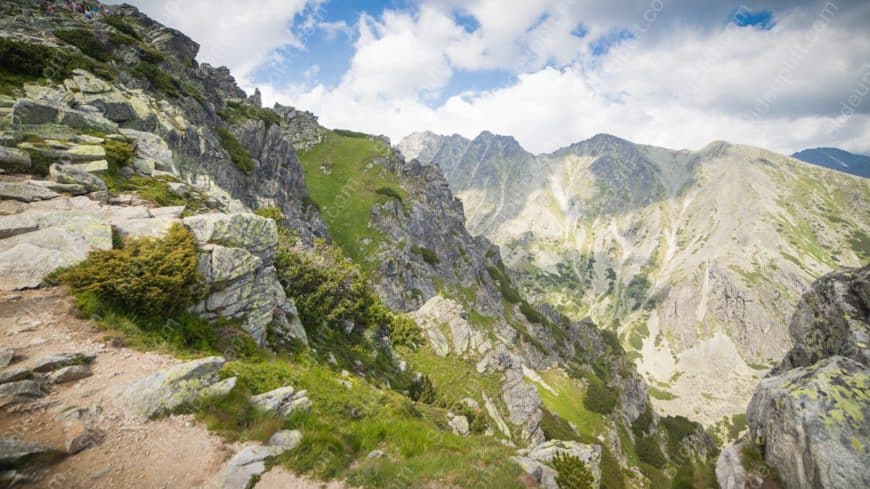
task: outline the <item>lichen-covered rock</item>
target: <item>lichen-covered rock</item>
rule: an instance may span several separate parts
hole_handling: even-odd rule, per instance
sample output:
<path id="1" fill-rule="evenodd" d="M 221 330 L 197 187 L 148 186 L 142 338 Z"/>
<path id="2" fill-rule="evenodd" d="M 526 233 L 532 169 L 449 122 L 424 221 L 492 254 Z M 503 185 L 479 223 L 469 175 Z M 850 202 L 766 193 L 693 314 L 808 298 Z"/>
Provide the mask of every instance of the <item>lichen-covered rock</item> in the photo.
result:
<path id="1" fill-rule="evenodd" d="M 120 133 L 132 140 L 135 152 L 134 166 L 138 163 L 149 166 L 153 170 L 165 171 L 175 173 L 175 167 L 173 159 L 173 154 L 165 141 L 159 136 L 151 132 L 139 131 L 132 129 L 121 129 Z"/>
<path id="2" fill-rule="evenodd" d="M 554 440 L 541 443 L 530 450 L 522 450 L 513 460 L 538 482 L 543 489 L 559 489 L 556 479 L 557 473 L 550 465 L 557 454 L 561 453 L 578 458 L 586 467 L 593 476 L 593 487 L 597 487 L 601 478 L 600 464 L 601 460 L 601 447 L 597 445 L 586 445 L 570 441 L 561 441 Z"/>
<path id="3" fill-rule="evenodd" d="M 29 183 L 0 182 L 0 199 L 9 199 L 28 203 L 41 200 L 49 200 L 60 196 L 59 194 L 47 188 Z"/>
<path id="4" fill-rule="evenodd" d="M 222 470 L 217 482 L 212 486 L 216 489 L 248 489 L 255 480 L 266 471 L 265 462 L 267 458 L 277 455 L 285 449 L 279 446 L 250 446 L 241 450 L 228 461 Z"/>
<path id="5" fill-rule="evenodd" d="M 303 436 L 299 430 L 280 430 L 270 437 L 269 441 L 269 445 L 272 446 L 280 447 L 286 450 L 290 450 L 296 448 L 301 443 Z"/>
<path id="6" fill-rule="evenodd" d="M 870 264 L 860 269 L 845 269 L 827 274 L 816 281 L 803 293 L 790 322 L 789 331 L 794 345 L 775 372 L 782 372 L 791 368 L 809 366 L 824 358 L 836 355 L 847 357 L 866 365 L 870 359 Z"/>
<path id="7" fill-rule="evenodd" d="M 294 412 L 299 411 L 307 411 L 310 407 L 312 402 L 308 399 L 306 390 L 296 391 L 292 386 L 285 386 L 266 393 L 255 396 L 251 398 L 251 403 L 258 408 L 263 410 L 284 416 L 288 416 Z"/>
<path id="8" fill-rule="evenodd" d="M 852 359 L 834 356 L 808 367 L 793 369 L 783 374 L 764 379 L 758 386 L 747 411 L 751 438 L 763 448 L 766 463 L 777 470 L 786 487 L 841 488 L 870 486 L 870 473 L 867 469 L 870 446 L 870 426 L 867 422 L 870 417 L 870 369 Z"/>
<path id="9" fill-rule="evenodd" d="M 173 366 L 158 373 L 130 384 L 121 396 L 124 404 L 128 411 L 134 414 L 150 418 L 161 414 L 170 412 L 184 405 L 214 395 L 214 389 L 209 392 L 208 388 L 219 382 L 219 371 L 226 361 L 220 357 L 208 357 Z"/>
<path id="10" fill-rule="evenodd" d="M 440 356 L 446 356 L 450 351 L 450 346 L 443 332 L 442 328 L 450 333 L 453 345 L 453 352 L 461 356 L 467 352 L 474 353 L 485 353 L 491 346 L 482 333 L 468 324 L 466 311 L 456 301 L 437 295 L 430 299 L 418 310 L 412 313 L 412 316 L 427 336 L 436 354 Z"/>
<path id="11" fill-rule="evenodd" d="M 56 183 L 81 185 L 89 192 L 105 191 L 106 187 L 105 182 L 98 177 L 80 168 L 70 165 L 64 165 L 55 163 L 51 165 L 49 169 L 50 176 Z"/>
<path id="12" fill-rule="evenodd" d="M 97 211 L 40 211 L 34 210 L 11 216 L 0 217 L 0 229 L 15 228 L 21 230 L 31 226 L 35 230 L 0 240 L 0 290 L 15 290 L 38 287 L 49 273 L 60 267 L 66 267 L 79 263 L 87 257 L 88 252 L 94 249 L 108 250 L 112 248 L 112 231 L 105 212 Z"/>
<path id="13" fill-rule="evenodd" d="M 12 122 L 14 126 L 34 126 L 57 123 L 81 130 L 96 130 L 108 133 L 116 133 L 118 129 L 117 124 L 96 113 L 73 109 L 67 106 L 58 104 L 43 100 L 18 99 L 13 107 L 12 116 Z"/>
<path id="14" fill-rule="evenodd" d="M 456 415 L 449 418 L 448 425 L 455 434 L 462 436 L 468 436 L 470 432 L 469 427 L 468 419 L 464 416 L 460 416 Z"/>
<path id="15" fill-rule="evenodd" d="M 278 237 L 276 224 L 274 220 L 251 214 L 205 214 L 184 218 L 184 223 L 193 233 L 200 245 L 214 244 L 232 248 L 241 248 L 265 259 L 273 259 L 276 252 Z"/>
<path id="16" fill-rule="evenodd" d="M 31 164 L 31 160 L 30 156 L 27 152 L 17 149 L 0 146 L 0 168 L 10 170 L 25 170 L 30 168 Z"/>

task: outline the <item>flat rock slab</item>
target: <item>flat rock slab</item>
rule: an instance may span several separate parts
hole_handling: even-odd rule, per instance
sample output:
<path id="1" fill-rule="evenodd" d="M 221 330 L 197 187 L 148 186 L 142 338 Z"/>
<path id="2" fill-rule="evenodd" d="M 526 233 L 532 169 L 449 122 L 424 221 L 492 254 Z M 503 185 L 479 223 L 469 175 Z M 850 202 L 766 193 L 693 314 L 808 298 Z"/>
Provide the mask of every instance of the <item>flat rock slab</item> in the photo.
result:
<path id="1" fill-rule="evenodd" d="M 226 361 L 220 357 L 208 357 L 173 366 L 158 373 L 130 384 L 122 395 L 122 399 L 128 411 L 134 414 L 150 418 L 173 410 L 181 406 L 195 401 L 204 397 L 212 397 L 206 389 L 215 384 L 219 383 L 219 371 Z"/>
<path id="2" fill-rule="evenodd" d="M 0 408 L 10 405 L 29 402 L 45 395 L 39 383 L 31 380 L 24 380 L 20 381 L 0 384 Z"/>
<path id="3" fill-rule="evenodd" d="M 92 375 L 90 367 L 86 365 L 72 365 L 63 367 L 53 372 L 49 375 L 49 379 L 54 383 L 57 384 L 72 382 L 86 378 Z"/>
<path id="4" fill-rule="evenodd" d="M 9 148 L 0 146 L 0 168 L 14 170 L 19 170 L 31 168 L 31 159 L 29 154 L 22 150 L 14 148 Z"/>
<path id="5" fill-rule="evenodd" d="M 28 203 L 43 200 L 53 199 L 61 195 L 43 187 L 25 183 L 0 182 L 0 199 L 6 199 L 15 200 Z"/>

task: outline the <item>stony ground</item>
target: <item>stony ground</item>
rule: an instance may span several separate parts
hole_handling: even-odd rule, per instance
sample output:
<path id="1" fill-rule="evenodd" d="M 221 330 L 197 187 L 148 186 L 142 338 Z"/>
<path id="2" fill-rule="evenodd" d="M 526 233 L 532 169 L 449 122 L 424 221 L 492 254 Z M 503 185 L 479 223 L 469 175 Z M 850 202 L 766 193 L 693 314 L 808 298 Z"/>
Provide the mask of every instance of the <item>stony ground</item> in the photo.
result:
<path id="1" fill-rule="evenodd" d="M 126 385 L 181 361 L 163 354 L 138 352 L 113 343 L 105 331 L 101 331 L 91 322 L 75 318 L 71 298 L 58 288 L 35 291 L 27 291 L 0 298 L 0 335 L 2 346 L 16 350 L 14 360 L 3 372 L 15 368 L 29 368 L 49 355 L 78 352 L 96 355 L 90 367 L 92 375 L 79 381 L 52 385 L 48 394 L 31 402 L 6 407 L 0 414 L 0 433 L 64 450 L 68 435 L 56 415 L 73 407 L 88 408 L 94 415 L 89 427 L 103 435 L 94 437 L 95 445 L 35 473 L 21 474 L 33 480 L 16 483 L 15 487 L 34 488 L 188 488 L 213 486 L 223 464 L 243 445 L 227 445 L 188 415 L 171 416 L 149 421 L 128 417 L 115 400 Z M 277 469 L 266 475 L 256 487 L 271 488 L 285 487 L 314 488 L 322 485 Z M 330 488 L 342 487 L 334 484 Z"/>

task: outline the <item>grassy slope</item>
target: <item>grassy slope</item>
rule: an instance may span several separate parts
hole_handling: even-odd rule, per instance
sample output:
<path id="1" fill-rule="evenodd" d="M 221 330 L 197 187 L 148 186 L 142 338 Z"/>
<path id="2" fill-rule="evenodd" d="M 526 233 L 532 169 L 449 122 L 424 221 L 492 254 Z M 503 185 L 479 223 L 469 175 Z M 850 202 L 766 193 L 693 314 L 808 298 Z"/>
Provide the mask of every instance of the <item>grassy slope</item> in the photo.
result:
<path id="1" fill-rule="evenodd" d="M 594 437 L 604 434 L 606 428 L 604 416 L 586 409 L 582 401 L 586 393 L 586 389 L 578 381 L 567 376 L 559 370 L 552 369 L 540 374 L 546 384 L 554 390 L 555 394 L 539 384 L 535 385 L 546 408 L 567 421 L 574 424 L 582 435 Z"/>
<path id="2" fill-rule="evenodd" d="M 396 176 L 388 171 L 380 164 L 370 164 L 377 158 L 386 156 L 390 150 L 382 141 L 366 137 L 357 137 L 342 135 L 330 131 L 326 133 L 324 141 L 309 151 L 298 152 L 312 200 L 320 207 L 330 235 L 357 264 L 366 264 L 365 258 L 375 251 L 381 237 L 368 226 L 372 208 L 376 203 L 386 201 L 392 197 L 378 193 L 378 189 L 389 188 L 403 198 L 406 194 L 398 185 Z"/>

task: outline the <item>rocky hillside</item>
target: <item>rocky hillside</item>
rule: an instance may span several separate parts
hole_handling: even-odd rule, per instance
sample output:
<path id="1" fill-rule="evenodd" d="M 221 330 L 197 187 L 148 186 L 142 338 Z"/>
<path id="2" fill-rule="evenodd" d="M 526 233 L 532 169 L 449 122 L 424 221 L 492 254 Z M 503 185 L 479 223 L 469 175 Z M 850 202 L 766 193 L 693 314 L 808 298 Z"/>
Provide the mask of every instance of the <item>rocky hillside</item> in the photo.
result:
<path id="1" fill-rule="evenodd" d="M 588 316 L 613 330 L 650 384 L 656 406 L 664 412 L 682 414 L 720 428 L 738 423 L 732 418 L 748 400 L 759 377 L 787 351 L 790 341 L 784 325 L 802 290 L 817 277 L 840 266 L 856 266 L 868 261 L 868 206 L 870 190 L 866 180 L 818 168 L 762 149 L 717 141 L 698 151 L 677 151 L 636 144 L 603 134 L 543 156 L 525 152 L 513 138 L 484 133 L 473 140 L 422 133 L 411 135 L 397 146 L 406 158 L 439 164 L 465 208 L 471 232 L 484 234 L 500 246 L 521 291 L 537 303 L 551 303 L 574 320 Z"/>
<path id="2" fill-rule="evenodd" d="M 365 487 L 390 487 L 399 477 L 413 487 L 472 487 L 485 480 L 499 487 L 557 487 L 556 477 L 580 473 L 602 487 L 659 487 L 677 479 L 711 481 L 712 443 L 697 424 L 683 417 L 660 417 L 652 410 L 645 383 L 614 335 L 587 321 L 573 321 L 547 305 L 532 306 L 518 290 L 497 246 L 467 230 L 463 208 L 438 166 L 403 159 L 384 138 L 321 127 L 313 114 L 287 107 L 262 108 L 258 93 L 246 96 L 227 70 L 196 62 L 197 43 L 124 5 L 90 22 L 56 4 L 54 16 L 45 15 L 39 2 L 7 1 L 0 19 L 0 286 L 10 304 L 30 298 L 28 289 L 49 288 L 50 294 L 69 294 L 84 327 L 106 330 L 108 344 L 175 355 L 188 360 L 116 386 L 111 414 L 138 424 L 149 418 L 190 414 L 227 442 L 257 442 L 239 449 L 212 479 L 216 487 L 252 487 L 268 466 Z M 68 350 L 46 364 L 28 358 L 28 344 L 2 351 L 1 406 L 13 422 L 44 407 L 43 397 L 66 399 L 66 382 L 87 381 L 90 364 L 109 376 L 100 356 Z M 43 484 L 62 469 L 37 463 L 45 453 L 69 465 L 98 456 L 98 444 L 119 442 L 93 435 L 106 421 L 86 398 L 78 400 L 81 419 L 47 418 L 41 422 L 61 431 L 69 424 L 86 435 L 68 447 L 49 446 L 22 433 L 1 439 L 0 464 L 7 479 Z M 172 484 L 158 476 L 142 486 Z M 29 313 L 44 314 L 37 299 Z M 108 478 L 94 484 L 110 487 L 117 481 Z"/>
<path id="3" fill-rule="evenodd" d="M 717 478 L 722 489 L 739 489 L 780 482 L 785 487 L 812 487 L 819 488 L 864 487 L 870 483 L 867 467 L 867 445 L 870 435 L 866 420 L 870 414 L 870 371 L 867 364 L 870 333 L 870 266 L 859 269 L 846 269 L 823 276 L 802 295 L 789 327 L 794 346 L 783 361 L 757 386 L 748 407 L 749 433 L 736 444 L 723 451 L 717 464 Z"/>

